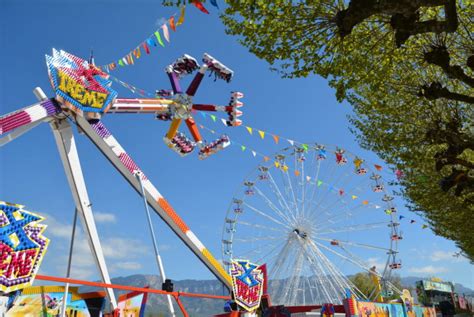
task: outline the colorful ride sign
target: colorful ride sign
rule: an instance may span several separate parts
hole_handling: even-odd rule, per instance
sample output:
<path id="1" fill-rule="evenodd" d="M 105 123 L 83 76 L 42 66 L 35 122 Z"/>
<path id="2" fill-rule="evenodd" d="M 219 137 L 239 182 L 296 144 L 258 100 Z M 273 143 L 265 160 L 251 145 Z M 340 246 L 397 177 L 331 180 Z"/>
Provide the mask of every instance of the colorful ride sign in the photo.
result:
<path id="1" fill-rule="evenodd" d="M 49 243 L 49 240 L 42 235 L 47 226 L 38 223 L 45 219 L 44 218 L 31 212 L 24 210 L 22 205 L 8 203 L 0 200 L 0 292 L 7 293 L 27 287 L 33 282 Z"/>
<path id="2" fill-rule="evenodd" d="M 232 260 L 230 272 L 232 278 L 233 292 L 235 302 L 247 311 L 255 311 L 260 305 L 261 298 L 263 294 L 264 284 L 264 272 L 262 267 L 245 260 Z"/>
<path id="3" fill-rule="evenodd" d="M 82 59 L 64 51 L 58 51 L 53 49 L 53 56 L 46 55 L 46 62 L 48 67 L 48 71 L 52 86 L 56 93 L 56 98 L 73 111 L 81 115 L 85 113 L 92 113 L 99 114 L 107 112 L 114 100 L 117 96 L 117 92 L 110 88 L 111 84 L 107 74 L 92 64 Z"/>

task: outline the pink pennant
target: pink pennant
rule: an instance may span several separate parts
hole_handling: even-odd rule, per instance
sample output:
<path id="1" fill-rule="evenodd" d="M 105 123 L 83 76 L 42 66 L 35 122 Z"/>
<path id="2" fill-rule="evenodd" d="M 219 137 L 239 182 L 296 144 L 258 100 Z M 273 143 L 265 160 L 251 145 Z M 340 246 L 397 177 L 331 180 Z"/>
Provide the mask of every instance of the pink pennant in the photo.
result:
<path id="1" fill-rule="evenodd" d="M 169 30 L 166 23 L 162 25 L 163 34 L 167 42 L 170 42 L 169 31 Z"/>

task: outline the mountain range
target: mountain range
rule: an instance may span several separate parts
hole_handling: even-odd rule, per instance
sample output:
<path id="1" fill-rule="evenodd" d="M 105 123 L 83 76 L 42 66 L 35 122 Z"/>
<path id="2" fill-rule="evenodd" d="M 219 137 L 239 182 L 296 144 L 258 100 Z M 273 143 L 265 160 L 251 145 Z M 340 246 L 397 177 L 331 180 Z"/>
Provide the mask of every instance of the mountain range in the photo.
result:
<path id="1" fill-rule="evenodd" d="M 175 291 L 194 293 L 210 294 L 215 295 L 227 295 L 227 291 L 223 287 L 221 283 L 216 280 L 196 280 L 189 279 L 185 280 L 173 281 Z M 197 317 L 211 316 L 223 312 L 224 300 L 192 298 L 184 298 L 183 296 L 182 301 L 190 316 Z M 113 278 L 111 283 L 121 285 L 127 285 L 139 287 L 143 287 L 148 286 L 155 289 L 161 289 L 161 280 L 159 276 L 155 275 L 146 275 L 139 274 L 130 276 Z M 169 316 L 166 297 L 161 295 L 149 294 L 145 316 Z M 423 278 L 410 276 L 412 277 L 401 277 L 401 283 L 406 288 L 411 288 L 415 287 L 415 283 Z M 456 282 L 455 289 L 457 293 L 469 295 L 474 295 L 474 290 L 466 287 Z M 175 310 L 180 310 L 174 301 Z"/>

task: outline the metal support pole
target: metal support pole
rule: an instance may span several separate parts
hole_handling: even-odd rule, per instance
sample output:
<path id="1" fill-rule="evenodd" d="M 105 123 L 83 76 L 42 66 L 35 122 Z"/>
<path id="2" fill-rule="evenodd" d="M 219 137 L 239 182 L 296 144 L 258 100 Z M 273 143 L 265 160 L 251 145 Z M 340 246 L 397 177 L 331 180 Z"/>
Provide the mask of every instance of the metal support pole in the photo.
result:
<path id="1" fill-rule="evenodd" d="M 141 191 L 141 195 L 143 198 L 144 205 L 150 231 L 157 263 L 163 283 L 165 282 L 166 278 L 164 267 L 159 251 L 154 230 L 146 197 L 145 190 L 141 178 L 143 174 L 141 172 L 137 172 L 135 175 L 137 179 L 140 183 Z M 173 317 L 175 317 L 175 313 L 174 308 L 172 301 L 171 295 L 168 294 L 167 296 L 170 313 Z"/>
<path id="2" fill-rule="evenodd" d="M 91 205 L 88 195 L 74 138 L 71 126 L 65 118 L 64 120 L 55 120 L 50 123 L 56 142 L 75 203 L 77 209 L 79 213 L 92 252 L 103 281 L 107 284 L 111 282 L 97 230 L 93 216 Z M 114 310 L 118 306 L 112 289 L 106 289 L 107 295 Z"/>
<path id="3" fill-rule="evenodd" d="M 69 253 L 67 270 L 66 274 L 66 278 L 70 278 L 70 275 L 72 263 L 72 259 L 74 244 L 75 234 L 77 219 L 78 210 L 75 208 L 74 218 L 70 244 L 70 248 Z M 66 283 L 64 293 L 61 311 L 61 316 L 63 317 L 67 317 L 66 314 L 67 304 L 67 300 L 69 288 L 69 283 Z"/>

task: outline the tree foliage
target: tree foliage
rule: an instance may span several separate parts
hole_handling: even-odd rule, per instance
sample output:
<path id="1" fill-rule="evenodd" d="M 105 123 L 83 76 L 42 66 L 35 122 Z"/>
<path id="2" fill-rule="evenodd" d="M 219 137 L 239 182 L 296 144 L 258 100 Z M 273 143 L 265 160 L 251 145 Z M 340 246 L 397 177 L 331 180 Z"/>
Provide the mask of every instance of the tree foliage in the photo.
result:
<path id="1" fill-rule="evenodd" d="M 347 100 L 353 106 L 354 114 L 350 119 L 358 140 L 363 147 L 374 151 L 394 168 L 401 170 L 405 176 L 399 182 L 411 210 L 423 215 L 435 233 L 454 240 L 470 259 L 474 261 L 474 240 L 471 235 L 474 221 L 474 7 L 472 0 L 323 0 L 316 1 L 267 0 L 227 0 L 227 6 L 221 16 L 227 33 L 238 37 L 240 42 L 258 57 L 265 60 L 284 77 L 305 77 L 311 74 L 317 74 L 327 78 L 339 101 Z"/>

